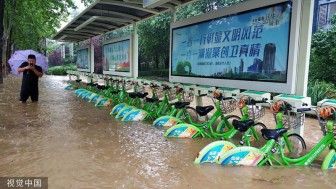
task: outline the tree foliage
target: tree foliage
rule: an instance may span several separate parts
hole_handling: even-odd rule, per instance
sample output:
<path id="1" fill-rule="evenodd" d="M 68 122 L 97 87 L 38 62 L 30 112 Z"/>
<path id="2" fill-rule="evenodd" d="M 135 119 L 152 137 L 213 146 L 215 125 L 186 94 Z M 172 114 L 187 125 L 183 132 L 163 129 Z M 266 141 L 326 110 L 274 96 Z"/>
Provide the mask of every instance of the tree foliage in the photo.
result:
<path id="1" fill-rule="evenodd" d="M 25 0 L 5 0 L 4 22 L 4 26 L 5 30 L 3 34 L 3 38 L 7 43 L 6 49 L 2 49 L 5 51 L 13 44 L 15 49 L 33 49 L 42 53 L 45 49 L 45 38 L 50 36 L 56 32 L 56 28 L 60 28 L 61 21 L 64 21 L 69 14 L 68 8 L 72 8 L 75 9 L 76 7 L 72 0 Z M 93 2 L 91 0 L 82 0 L 82 2 L 87 3 Z"/>
<path id="2" fill-rule="evenodd" d="M 317 80 L 329 82 L 336 84 L 336 71 L 335 73 L 336 67 L 336 26 L 335 24 L 327 31 L 323 31 L 321 30 L 314 34 L 312 38 L 311 49 L 311 58 L 309 72 L 309 80 Z M 335 15 L 332 20 L 336 19 Z"/>
<path id="3" fill-rule="evenodd" d="M 42 51 L 41 47 L 44 47 L 43 44 L 45 38 L 52 35 L 56 32 L 56 28 L 60 27 L 60 22 L 65 20 L 69 13 L 67 8 L 75 8 L 75 6 L 71 0 L 66 0 L 62 1 L 56 0 L 43 0 L 45 1 L 38 0 L 20 1 L 16 0 L 15 3 L 15 14 L 13 20 L 13 27 L 11 33 L 11 43 L 13 43 L 17 49 L 27 49 L 31 48 L 35 50 Z M 15 0 L 7 0 L 6 9 L 12 9 L 14 8 L 7 5 L 13 5 L 9 2 L 13 2 Z"/>
<path id="4" fill-rule="evenodd" d="M 169 55 L 169 42 L 170 44 L 169 38 L 170 38 L 169 34 L 169 30 L 171 17 L 171 13 L 164 13 L 153 18 L 142 22 L 138 25 L 139 45 L 139 52 L 140 56 L 144 56 L 144 58 L 150 61 L 154 61 L 156 64 L 157 69 L 160 62 L 167 62 Z"/>
<path id="5" fill-rule="evenodd" d="M 172 15 L 168 12 L 142 22 L 138 25 L 139 43 L 139 51 L 140 59 L 155 62 L 156 68 L 158 68 L 160 63 L 165 65 L 165 69 L 169 67 L 170 26 L 170 22 L 172 21 Z M 202 0 L 179 8 L 176 13 L 177 17 L 177 20 L 180 20 L 215 10 L 242 2 L 247 0 Z"/>
<path id="6" fill-rule="evenodd" d="M 48 60 L 49 66 L 53 67 L 54 66 L 58 66 L 63 65 L 64 61 L 63 63 L 63 59 L 61 55 L 61 50 L 59 49 L 60 50 L 56 50 L 51 53 L 48 57 Z"/>
<path id="7" fill-rule="evenodd" d="M 183 6 L 177 10 L 177 20 L 179 20 L 183 19 L 202 14 L 212 11 L 217 10 L 222 8 L 231 6 L 241 2 L 248 1 L 246 0 L 202 0 L 195 2 L 192 4 L 188 4 L 190 5 Z"/>

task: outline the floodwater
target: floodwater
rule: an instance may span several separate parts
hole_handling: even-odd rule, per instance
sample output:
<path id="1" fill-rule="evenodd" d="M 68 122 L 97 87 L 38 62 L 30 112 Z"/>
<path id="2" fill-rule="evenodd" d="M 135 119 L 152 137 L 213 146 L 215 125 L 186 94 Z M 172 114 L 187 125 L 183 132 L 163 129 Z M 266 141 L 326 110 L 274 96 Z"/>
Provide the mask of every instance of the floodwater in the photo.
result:
<path id="1" fill-rule="evenodd" d="M 194 157 L 200 149 L 213 140 L 207 139 L 167 139 L 163 137 L 163 129 L 156 128 L 147 123 L 122 123 L 109 115 L 109 108 L 96 108 L 91 104 L 75 96 L 72 91 L 65 90 L 67 77 L 45 76 L 40 79 L 40 95 L 39 102 L 22 104 L 18 102 L 21 79 L 10 75 L 5 79 L 3 87 L 0 92 L 0 177 L 48 177 L 49 189 L 74 189 L 137 188 L 276 188 L 336 188 L 336 171 L 320 171 L 320 161 L 309 167 L 226 167 L 214 164 L 204 164 L 198 165 L 193 163 Z M 313 145 L 322 135 L 314 120 L 307 119 L 305 138 L 308 144 Z M 265 122 L 273 123 L 269 118 Z"/>

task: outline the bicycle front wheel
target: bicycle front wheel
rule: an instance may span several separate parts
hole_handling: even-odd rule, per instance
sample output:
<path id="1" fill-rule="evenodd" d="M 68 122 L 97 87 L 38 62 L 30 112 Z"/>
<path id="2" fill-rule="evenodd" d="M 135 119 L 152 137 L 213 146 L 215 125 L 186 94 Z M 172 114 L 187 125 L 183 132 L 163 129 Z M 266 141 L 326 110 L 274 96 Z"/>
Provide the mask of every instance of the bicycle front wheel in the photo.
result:
<path id="1" fill-rule="evenodd" d="M 256 133 L 255 133 L 258 137 L 258 141 L 256 137 L 252 132 L 251 135 L 250 141 L 253 142 L 253 146 L 260 147 L 262 147 L 266 142 L 262 136 L 262 134 L 261 130 L 263 129 L 267 129 L 267 127 L 262 123 L 259 122 L 255 124 L 254 123 L 253 127 Z"/>
<path id="2" fill-rule="evenodd" d="M 191 107 L 186 107 L 185 111 L 185 115 L 181 118 L 184 119 L 186 123 L 193 124 L 201 123 L 202 121 L 200 119 L 198 114 L 195 108 Z M 203 121 L 207 121 L 208 120 L 208 116 L 205 116 L 205 120 L 203 120 Z"/>

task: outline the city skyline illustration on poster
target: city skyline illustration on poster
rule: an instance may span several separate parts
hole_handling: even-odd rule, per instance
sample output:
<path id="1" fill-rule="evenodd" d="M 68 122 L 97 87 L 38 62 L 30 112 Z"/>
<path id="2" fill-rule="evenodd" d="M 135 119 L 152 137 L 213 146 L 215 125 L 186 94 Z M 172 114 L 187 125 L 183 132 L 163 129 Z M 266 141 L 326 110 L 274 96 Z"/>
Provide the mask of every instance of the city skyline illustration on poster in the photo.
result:
<path id="1" fill-rule="evenodd" d="M 280 82 L 285 83 L 287 79 L 288 55 L 290 31 L 291 2 L 282 3 L 245 12 L 213 19 L 198 23 L 193 24 L 172 29 L 172 76 L 201 77 L 230 79 L 263 81 Z"/>
<path id="2" fill-rule="evenodd" d="M 125 40 L 117 42 L 106 44 L 103 47 L 103 61 L 104 71 L 128 72 L 130 72 L 130 40 L 128 39 L 129 40 Z"/>
<path id="3" fill-rule="evenodd" d="M 88 55 L 89 49 L 87 48 L 79 50 L 77 52 L 77 68 L 84 69 L 89 69 L 89 62 L 88 57 L 89 57 Z"/>

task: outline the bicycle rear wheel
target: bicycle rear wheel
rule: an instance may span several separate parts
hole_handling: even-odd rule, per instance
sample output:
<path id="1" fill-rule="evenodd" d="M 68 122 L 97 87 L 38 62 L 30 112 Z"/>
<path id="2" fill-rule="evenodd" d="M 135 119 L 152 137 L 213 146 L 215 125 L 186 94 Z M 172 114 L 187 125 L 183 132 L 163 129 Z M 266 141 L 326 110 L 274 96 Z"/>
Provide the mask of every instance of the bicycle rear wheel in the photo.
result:
<path id="1" fill-rule="evenodd" d="M 302 156 L 306 149 L 306 144 L 303 138 L 299 135 L 295 133 L 292 133 L 287 136 L 290 144 L 287 144 L 285 141 L 284 148 L 284 153 L 289 157 L 297 157 Z M 293 150 L 291 153 L 289 150 L 288 145 L 292 145 L 291 146 Z"/>

